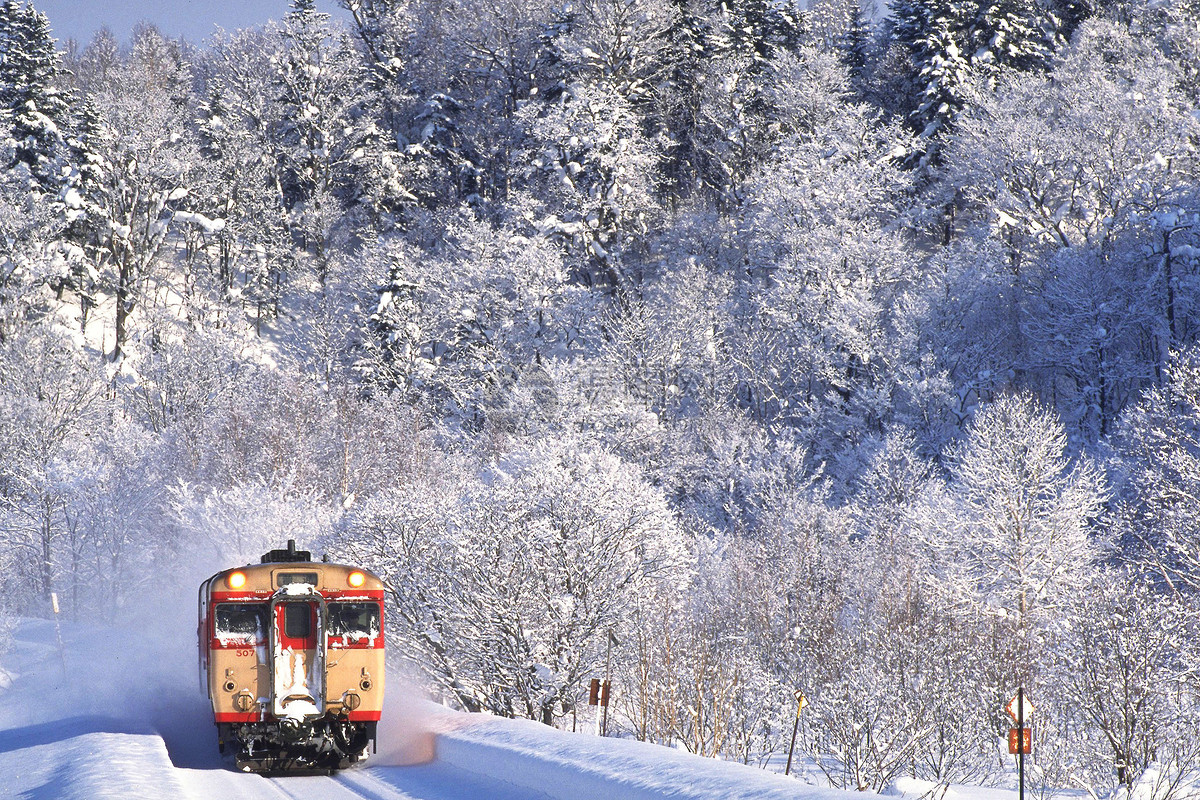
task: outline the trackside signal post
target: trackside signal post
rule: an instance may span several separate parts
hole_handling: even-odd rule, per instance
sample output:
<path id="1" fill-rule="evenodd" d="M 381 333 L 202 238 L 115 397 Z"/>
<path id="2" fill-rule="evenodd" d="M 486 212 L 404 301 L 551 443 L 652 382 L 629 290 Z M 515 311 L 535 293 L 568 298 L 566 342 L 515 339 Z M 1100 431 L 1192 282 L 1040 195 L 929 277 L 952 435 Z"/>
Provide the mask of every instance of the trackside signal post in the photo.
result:
<path id="1" fill-rule="evenodd" d="M 620 642 L 610 628 L 607 633 L 607 646 L 604 679 L 593 678 L 590 683 L 589 698 L 589 705 L 600 706 L 596 718 L 596 736 L 607 736 L 607 723 L 611 684 L 610 676 L 611 664 L 611 650 L 614 645 L 620 646 Z"/>
<path id="2" fill-rule="evenodd" d="M 1017 756 L 1019 777 L 1019 795 L 1018 800 L 1024 800 L 1024 755 L 1032 753 L 1032 730 L 1028 724 L 1033 711 L 1033 706 L 1022 688 L 1018 688 L 1016 695 L 1005 705 L 1005 710 L 1018 726 L 1009 730 L 1009 752 Z"/>
<path id="3" fill-rule="evenodd" d="M 787 763 L 785 769 L 785 775 L 789 775 L 793 756 L 799 722 L 801 717 L 801 713 L 808 704 L 808 700 L 801 690 L 797 690 L 793 693 L 797 703 L 797 711 L 790 743 Z"/>
<path id="4" fill-rule="evenodd" d="M 589 697 L 589 705 L 598 707 L 595 719 L 595 735 L 602 736 L 602 716 L 606 716 L 610 693 L 610 682 L 606 679 L 594 678 L 590 680 Z"/>
<path id="5" fill-rule="evenodd" d="M 63 670 L 65 676 L 67 669 L 65 658 L 65 649 L 61 633 L 59 600 L 56 592 L 51 592 L 51 601 L 55 624 L 55 629 L 58 649 Z"/>

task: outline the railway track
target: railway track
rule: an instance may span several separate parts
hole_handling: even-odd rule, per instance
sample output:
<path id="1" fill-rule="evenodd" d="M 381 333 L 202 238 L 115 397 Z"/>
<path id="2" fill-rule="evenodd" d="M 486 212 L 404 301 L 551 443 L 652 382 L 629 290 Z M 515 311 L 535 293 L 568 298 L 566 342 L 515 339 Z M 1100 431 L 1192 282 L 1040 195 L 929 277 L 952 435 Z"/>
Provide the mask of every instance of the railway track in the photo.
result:
<path id="1" fill-rule="evenodd" d="M 265 781 L 281 800 L 473 800 L 478 797 L 493 800 L 545 800 L 545 796 L 504 783 L 435 763 L 421 766 L 361 768 L 340 772 L 332 776 L 283 776 L 270 778 Z M 244 795 L 259 798 L 259 793 Z M 247 775 L 238 777 L 247 778 L 260 777 Z"/>
<path id="2" fill-rule="evenodd" d="M 269 778 L 271 785 L 280 792 L 281 797 L 297 800 L 422 800 L 421 798 L 400 790 L 384 781 L 367 773 L 366 772 L 342 773 L 332 776 L 285 776 Z"/>

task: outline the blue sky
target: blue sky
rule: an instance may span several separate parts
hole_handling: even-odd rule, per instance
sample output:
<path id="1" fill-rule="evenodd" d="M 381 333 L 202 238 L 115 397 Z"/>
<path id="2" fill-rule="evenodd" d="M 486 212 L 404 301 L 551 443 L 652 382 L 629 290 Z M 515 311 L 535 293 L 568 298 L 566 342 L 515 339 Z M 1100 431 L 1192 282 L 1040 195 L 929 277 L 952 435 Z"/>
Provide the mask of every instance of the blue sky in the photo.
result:
<path id="1" fill-rule="evenodd" d="M 134 25 L 141 21 L 154 23 L 169 37 L 183 36 L 195 43 L 201 43 L 219 26 L 227 30 L 257 26 L 269 19 L 281 19 L 291 7 L 288 0 L 34 0 L 33 5 L 48 16 L 55 37 L 62 48 L 68 38 L 74 38 L 84 46 L 99 28 L 106 26 L 122 41 L 127 41 Z M 348 19 L 347 14 L 337 7 L 336 0 L 317 0 L 318 9 Z"/>

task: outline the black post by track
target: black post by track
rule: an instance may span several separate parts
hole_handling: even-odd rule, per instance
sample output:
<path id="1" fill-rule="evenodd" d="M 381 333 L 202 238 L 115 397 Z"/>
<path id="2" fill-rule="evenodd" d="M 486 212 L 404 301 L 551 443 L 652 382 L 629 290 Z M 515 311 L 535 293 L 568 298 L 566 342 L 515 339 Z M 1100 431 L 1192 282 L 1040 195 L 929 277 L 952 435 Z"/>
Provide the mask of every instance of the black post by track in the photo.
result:
<path id="1" fill-rule="evenodd" d="M 792 761 L 795 743 L 797 735 L 798 726 L 800 719 L 800 713 L 798 710 L 795 720 L 789 748 L 787 763 L 785 769 L 785 776 L 789 774 Z"/>
<path id="2" fill-rule="evenodd" d="M 1018 733 L 1017 742 L 1019 777 L 1019 795 L 1018 800 L 1024 800 L 1024 769 L 1025 737 L 1025 724 L 1023 688 L 1018 688 L 1017 699 L 1017 715 Z"/>
<path id="3" fill-rule="evenodd" d="M 612 647 L 617 641 L 611 629 L 607 633 L 607 644 L 604 682 L 601 687 L 602 697 L 600 712 L 601 716 L 600 731 L 600 736 L 607 736 L 608 706 L 610 698 L 610 689 L 611 685 L 610 681 L 611 653 Z"/>

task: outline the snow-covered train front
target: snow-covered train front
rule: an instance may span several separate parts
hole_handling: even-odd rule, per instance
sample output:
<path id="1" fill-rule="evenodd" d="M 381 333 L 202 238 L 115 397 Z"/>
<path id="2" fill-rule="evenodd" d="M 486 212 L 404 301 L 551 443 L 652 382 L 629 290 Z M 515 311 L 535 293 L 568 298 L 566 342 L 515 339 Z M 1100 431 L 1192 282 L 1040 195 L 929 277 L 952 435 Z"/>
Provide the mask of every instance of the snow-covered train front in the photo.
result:
<path id="1" fill-rule="evenodd" d="M 199 643 L 201 676 L 211 701 L 221 752 L 234 747 L 238 768 L 247 771 L 275 771 L 293 769 L 338 769 L 365 758 L 376 737 L 384 690 L 383 585 L 377 577 L 358 567 L 314 561 L 291 540 L 286 550 L 274 550 L 262 556 L 261 563 L 219 572 L 202 583 L 199 590 Z"/>

